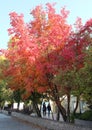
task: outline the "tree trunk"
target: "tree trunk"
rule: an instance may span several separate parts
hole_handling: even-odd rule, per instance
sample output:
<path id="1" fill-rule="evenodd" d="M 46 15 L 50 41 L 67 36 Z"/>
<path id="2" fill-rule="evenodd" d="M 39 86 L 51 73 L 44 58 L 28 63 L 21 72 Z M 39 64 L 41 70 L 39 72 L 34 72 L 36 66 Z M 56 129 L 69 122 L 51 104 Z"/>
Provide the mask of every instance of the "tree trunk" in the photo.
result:
<path id="1" fill-rule="evenodd" d="M 68 102 L 67 107 L 67 122 L 70 122 L 70 94 L 67 94 L 67 104 Z"/>
<path id="2" fill-rule="evenodd" d="M 53 94 L 54 99 L 56 103 L 60 113 L 61 114 L 64 121 L 66 122 L 67 121 L 67 117 L 65 108 L 61 105 L 61 103 L 59 95 L 58 90 L 56 85 L 54 85 L 54 88 L 52 92 Z"/>
<path id="3" fill-rule="evenodd" d="M 64 107 L 62 106 L 60 101 L 56 101 L 57 106 L 61 114 L 64 121 L 66 122 L 67 120 L 66 111 Z"/>
<path id="4" fill-rule="evenodd" d="M 76 105 L 73 112 L 74 116 L 76 113 L 76 111 L 78 107 L 79 101 L 79 96 L 77 96 Z"/>
<path id="5" fill-rule="evenodd" d="M 34 91 L 32 94 L 32 98 L 33 106 L 36 112 L 38 117 L 41 117 L 41 112 L 38 106 L 36 94 Z"/>
<path id="6" fill-rule="evenodd" d="M 41 117 L 41 113 L 39 107 L 38 109 L 38 104 L 37 103 L 33 101 L 33 106 L 36 112 L 38 117 Z"/>
<path id="7" fill-rule="evenodd" d="M 60 113 L 58 107 L 57 110 L 57 116 L 56 120 L 59 121 L 60 117 Z"/>
<path id="8" fill-rule="evenodd" d="M 19 108 L 20 102 L 17 102 L 17 109 L 19 112 Z"/>

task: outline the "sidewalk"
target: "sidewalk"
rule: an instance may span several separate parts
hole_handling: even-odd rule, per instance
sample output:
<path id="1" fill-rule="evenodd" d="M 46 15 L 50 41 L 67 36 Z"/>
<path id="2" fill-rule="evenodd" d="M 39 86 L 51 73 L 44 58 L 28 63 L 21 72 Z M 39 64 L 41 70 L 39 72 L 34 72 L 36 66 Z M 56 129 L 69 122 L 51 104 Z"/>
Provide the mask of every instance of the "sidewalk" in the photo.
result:
<path id="1" fill-rule="evenodd" d="M 85 126 L 84 128 L 84 126 L 72 124 L 63 122 L 56 121 L 54 120 L 53 122 L 51 115 L 49 118 L 50 118 L 52 119 L 48 119 L 47 116 L 47 114 L 45 117 L 41 118 L 39 118 L 35 116 L 36 117 L 25 115 L 20 113 L 14 112 L 12 112 L 11 116 L 15 118 L 15 119 L 19 119 L 25 122 L 30 122 L 28 123 L 35 125 L 33 126 L 38 126 L 38 129 L 40 127 L 45 128 L 40 130 L 42 130 L 46 129 L 47 130 L 92 130 L 92 128 Z M 20 130 L 22 129 L 17 129 Z M 26 128 L 25 130 L 27 130 Z M 33 130 L 35 130 L 34 128 Z"/>
<path id="2" fill-rule="evenodd" d="M 37 126 L 32 124 L 18 119 L 19 118 L 14 118 L 10 116 L 6 115 L 5 115 L 2 113 L 0 113 L 0 130 L 46 130 L 39 127 L 37 127 Z"/>
<path id="3" fill-rule="evenodd" d="M 49 119 L 56 121 L 57 119 L 57 114 L 55 113 L 50 113 L 49 117 L 47 112 L 45 116 L 44 117 L 42 113 L 41 112 L 42 118 Z M 63 122 L 63 119 L 61 113 L 60 116 L 60 120 L 58 120 Z"/>

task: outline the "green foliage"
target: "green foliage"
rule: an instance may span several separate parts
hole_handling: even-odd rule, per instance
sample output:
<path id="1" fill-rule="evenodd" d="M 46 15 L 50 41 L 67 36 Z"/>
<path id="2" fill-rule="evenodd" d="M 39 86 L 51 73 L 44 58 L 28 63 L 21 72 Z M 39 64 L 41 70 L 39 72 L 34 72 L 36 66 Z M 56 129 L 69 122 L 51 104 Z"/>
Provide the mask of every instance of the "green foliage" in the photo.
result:
<path id="1" fill-rule="evenodd" d="M 10 102 L 8 101 L 12 102 L 12 95 L 13 93 L 11 89 L 9 88 L 7 88 L 7 86 L 6 82 L 2 80 L 0 83 L 0 104 L 2 108 L 3 106 L 5 101 L 7 101 Z"/>
<path id="2" fill-rule="evenodd" d="M 12 90 L 9 88 L 8 87 L 6 75 L 5 77 L 4 74 L 5 68 L 7 68 L 9 63 L 8 64 L 8 60 L 6 60 L 6 59 L 3 55 L 1 56 L 0 57 L 0 106 L 3 107 L 5 101 L 10 101 L 11 103 L 12 99 Z"/>
<path id="3" fill-rule="evenodd" d="M 80 114 L 76 114 L 75 117 L 76 118 L 83 120 L 87 120 L 92 121 L 92 110 L 88 110 L 90 111 L 85 111 L 84 113 Z"/>
<path id="4" fill-rule="evenodd" d="M 29 98 L 30 99 L 34 102 L 38 103 L 36 104 L 41 104 L 42 103 L 42 99 L 43 95 L 37 92 L 33 92 Z"/>
<path id="5" fill-rule="evenodd" d="M 13 92 L 13 97 L 14 99 L 17 103 L 21 101 L 21 95 L 22 93 L 19 89 Z"/>
<path id="6" fill-rule="evenodd" d="M 73 123 L 74 123 L 75 116 L 73 115 L 75 114 L 71 114 L 70 117 L 70 122 Z"/>
<path id="7" fill-rule="evenodd" d="M 86 51 L 85 54 L 86 54 L 85 58 L 85 62 L 83 70 L 84 72 L 84 74 L 83 74 L 85 78 L 84 79 L 85 84 L 86 88 L 83 94 L 84 99 L 86 100 L 89 105 L 92 105 L 92 46 L 90 45 Z"/>
<path id="8" fill-rule="evenodd" d="M 71 91 L 74 86 L 74 70 L 60 70 L 59 72 L 55 77 L 53 81 L 53 83 L 57 85 L 58 86 L 60 86 L 60 88 L 59 92 L 63 94 L 60 95 L 63 95 L 67 93 L 67 91 L 67 90 L 71 90 L 69 91 L 68 92 L 70 92 Z"/>

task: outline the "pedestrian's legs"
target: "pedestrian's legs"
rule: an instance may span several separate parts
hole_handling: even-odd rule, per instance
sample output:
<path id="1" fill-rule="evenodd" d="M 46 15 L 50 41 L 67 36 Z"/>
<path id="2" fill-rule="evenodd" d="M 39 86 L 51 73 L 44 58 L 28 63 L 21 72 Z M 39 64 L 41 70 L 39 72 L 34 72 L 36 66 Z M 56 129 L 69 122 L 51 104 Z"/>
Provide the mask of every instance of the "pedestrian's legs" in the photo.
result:
<path id="1" fill-rule="evenodd" d="M 45 111 L 45 117 L 46 115 L 46 109 Z"/>
<path id="2" fill-rule="evenodd" d="M 44 109 L 43 111 L 43 117 L 44 115 Z"/>
<path id="3" fill-rule="evenodd" d="M 50 111 L 48 111 L 48 116 L 50 116 Z"/>
<path id="4" fill-rule="evenodd" d="M 46 111 L 44 109 L 43 114 L 44 117 L 46 115 Z"/>

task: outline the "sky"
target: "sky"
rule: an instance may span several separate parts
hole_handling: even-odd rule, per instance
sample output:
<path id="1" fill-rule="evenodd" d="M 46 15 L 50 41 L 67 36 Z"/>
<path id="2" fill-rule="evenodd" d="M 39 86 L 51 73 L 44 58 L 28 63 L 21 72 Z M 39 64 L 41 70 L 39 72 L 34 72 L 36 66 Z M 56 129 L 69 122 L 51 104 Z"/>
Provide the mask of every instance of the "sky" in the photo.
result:
<path id="1" fill-rule="evenodd" d="M 69 9 L 70 13 L 68 18 L 68 22 L 71 24 L 73 24 L 75 21 L 77 17 L 81 17 L 83 21 L 84 24 L 88 19 L 92 18 L 92 0 L 0 0 L 0 49 L 7 49 L 7 44 L 9 40 L 8 31 L 6 30 L 12 26 L 10 26 L 10 22 L 9 13 L 12 12 L 17 12 L 19 14 L 23 13 L 24 15 L 25 22 L 29 22 L 31 20 L 30 11 L 36 7 L 38 5 L 43 5 L 43 6 L 47 3 L 51 3 L 55 2 L 56 4 L 56 6 L 55 7 L 57 12 L 59 12 L 61 8 L 65 6 L 68 11 Z"/>

